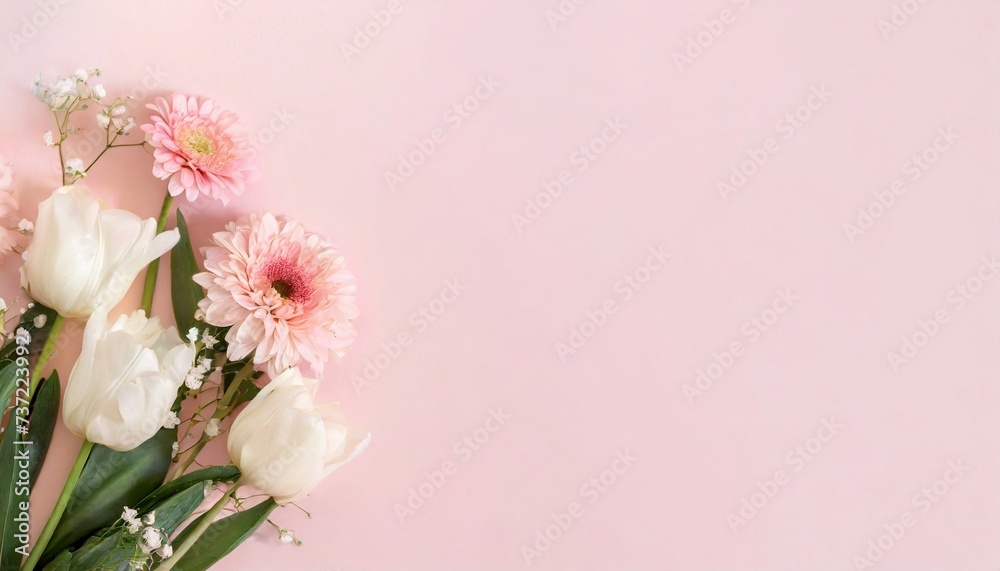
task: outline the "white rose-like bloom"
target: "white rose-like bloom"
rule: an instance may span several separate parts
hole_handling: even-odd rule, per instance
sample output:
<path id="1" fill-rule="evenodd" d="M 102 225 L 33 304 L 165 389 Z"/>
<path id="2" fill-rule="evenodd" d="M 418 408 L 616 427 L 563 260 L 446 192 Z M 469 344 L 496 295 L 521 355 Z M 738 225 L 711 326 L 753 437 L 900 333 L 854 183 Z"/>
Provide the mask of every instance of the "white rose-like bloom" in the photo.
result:
<path id="1" fill-rule="evenodd" d="M 111 308 L 121 300 L 142 268 L 171 249 L 180 239 L 176 229 L 156 235 L 156 219 L 143 219 L 126 210 L 102 209 L 99 201 L 82 186 L 67 186 L 58 189 L 38 206 L 38 216 L 32 241 L 24 253 L 24 262 L 21 268 L 21 285 L 34 299 L 55 310 L 64 317 L 88 317 L 100 304 Z"/>
<path id="2" fill-rule="evenodd" d="M 234 420 L 228 436 L 228 449 L 232 459 L 242 472 L 244 482 L 271 496 L 281 505 L 296 501 L 312 491 L 324 478 L 362 452 L 370 442 L 370 434 L 348 427 L 337 404 L 315 405 L 314 398 L 319 381 L 303 377 L 297 367 L 292 367 L 273 379 L 246 407 Z"/>
<path id="3" fill-rule="evenodd" d="M 195 356 L 194 345 L 182 341 L 173 327 L 164 330 L 156 317 L 147 319 L 142 309 L 120 317 L 113 323 L 107 324 L 107 309 L 102 306 L 93 313 L 85 327 L 81 352 L 67 382 L 63 404 L 63 420 L 70 430 L 92 442 L 120 451 L 131 450 L 152 437 L 166 422 L 173 403 Z"/>

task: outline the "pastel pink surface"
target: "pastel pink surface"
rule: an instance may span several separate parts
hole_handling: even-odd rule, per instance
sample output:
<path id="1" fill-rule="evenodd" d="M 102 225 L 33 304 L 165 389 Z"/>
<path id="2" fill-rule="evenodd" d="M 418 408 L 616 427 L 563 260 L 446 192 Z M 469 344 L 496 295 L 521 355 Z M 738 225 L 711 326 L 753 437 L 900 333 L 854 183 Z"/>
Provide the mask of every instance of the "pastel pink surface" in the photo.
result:
<path id="1" fill-rule="evenodd" d="M 0 152 L 13 161 L 27 214 L 57 185 L 57 157 L 41 143 L 52 118 L 27 90 L 32 77 L 100 65 L 110 94 L 188 92 L 208 96 L 239 113 L 258 142 L 261 179 L 228 208 L 186 209 L 197 245 L 236 215 L 262 208 L 292 216 L 339 242 L 360 285 L 359 340 L 345 359 L 328 367 L 320 396 L 342 402 L 350 418 L 375 434 L 369 451 L 321 485 L 303 504 L 313 519 L 287 508 L 273 517 L 304 541 L 303 547 L 279 546 L 274 529 L 265 529 L 216 567 L 220 569 L 521 569 L 658 569 L 685 571 L 848 570 L 907 512 L 914 522 L 874 563 L 875 569 L 986 571 L 1000 565 L 999 279 L 964 297 L 954 289 L 974 282 L 982 260 L 1000 252 L 999 4 L 984 0 L 924 3 L 892 32 L 879 31 L 895 10 L 890 1 L 586 2 L 553 28 L 545 14 L 559 2 L 405 3 L 384 27 L 386 2 L 69 2 L 24 44 L 11 39 L 42 8 L 34 1 L 1 2 Z M 100 164 L 86 182 L 109 203 L 155 217 L 165 184 L 149 176 L 151 160 L 137 149 L 122 149 Z M 80 441 L 60 427 L 34 501 L 36 532 L 53 503 Z M 717 185 L 773 137 L 765 163 L 725 200 Z M 683 391 L 737 342 L 742 343 L 721 378 L 689 402 Z M 786 482 L 733 533 L 732 517 L 780 470 Z M 948 129 L 959 135 L 916 180 L 912 161 Z M 762 332 L 751 320 L 772 305 L 782 289 L 799 298 Z M 385 180 L 404 156 L 435 148 L 394 191 Z M 572 176 L 561 195 L 525 210 L 564 169 Z M 548 545 L 536 540 L 576 502 L 572 524 Z M 603 134 L 616 137 L 596 160 L 581 159 L 577 149 Z M 902 352 L 903 337 L 925 342 L 911 361 L 893 369 L 889 354 Z M 586 342 L 563 360 L 558 347 L 589 319 Z M 938 495 L 933 484 L 958 460 L 970 468 Z M 844 224 L 858 224 L 859 208 L 880 212 L 865 231 L 849 237 Z M 700 33 L 707 46 L 679 71 L 676 59 Z M 672 257 L 654 273 L 638 270 L 660 245 Z M 376 37 L 349 58 L 342 48 L 367 27 Z M 79 342 L 77 333 L 55 363 L 65 377 Z M 450 111 L 492 79 L 496 89 L 482 87 L 467 118 Z M 431 497 L 400 522 L 400 507 L 422 491 Z M 918 334 L 938 310 L 948 318 L 931 337 Z M 905 185 L 886 208 L 875 205 L 897 178 Z M 16 285 L 16 259 L 2 265 L 6 293 Z M 167 316 L 167 275 L 161 275 L 156 311 Z M 434 302 L 454 279 L 462 294 Z M 812 102 L 795 127 L 783 117 Z M 926 513 L 918 496 L 925 487 L 935 499 Z M 625 127 L 619 136 L 604 126 L 617 118 Z M 510 417 L 499 426 L 488 418 L 498 409 Z M 618 282 L 636 271 L 642 288 Z M 462 442 L 489 434 L 476 451 Z M 831 416 L 841 429 L 818 433 Z M 431 323 L 420 309 L 443 310 Z M 137 289 L 120 309 L 137 305 Z"/>

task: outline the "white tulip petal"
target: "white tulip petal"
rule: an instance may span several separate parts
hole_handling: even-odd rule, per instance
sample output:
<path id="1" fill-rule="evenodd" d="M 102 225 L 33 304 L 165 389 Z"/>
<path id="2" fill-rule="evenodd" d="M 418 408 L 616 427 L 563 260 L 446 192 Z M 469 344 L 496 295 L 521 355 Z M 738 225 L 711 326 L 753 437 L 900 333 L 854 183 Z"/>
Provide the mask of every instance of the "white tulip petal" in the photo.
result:
<path id="1" fill-rule="evenodd" d="M 141 310 L 118 320 L 108 327 L 106 307 L 100 305 L 87 323 L 80 357 L 70 374 L 63 403 L 63 419 L 69 429 L 91 441 L 119 451 L 131 450 L 154 435 L 166 421 L 183 379 L 183 369 L 190 366 L 194 356 L 194 347 L 181 343 L 175 332 L 162 330 L 157 319 L 146 319 Z"/>
<path id="2" fill-rule="evenodd" d="M 318 382 L 304 377 L 294 366 L 272 379 L 235 419 L 230 429 L 227 446 L 231 456 L 248 482 L 283 505 L 297 500 L 310 492 L 328 475 L 364 450 L 370 440 L 370 435 L 347 426 L 337 405 L 317 405 L 313 402 Z"/>
<path id="3" fill-rule="evenodd" d="M 100 202 L 81 186 L 61 187 L 40 204 L 33 240 L 24 253 L 24 263 L 21 269 L 21 285 L 36 299 L 67 317 L 87 317 L 99 306 L 113 307 L 122 299 L 143 267 L 171 249 L 180 238 L 176 229 L 156 235 L 155 219 L 142 219 L 128 211 L 101 208 Z"/>

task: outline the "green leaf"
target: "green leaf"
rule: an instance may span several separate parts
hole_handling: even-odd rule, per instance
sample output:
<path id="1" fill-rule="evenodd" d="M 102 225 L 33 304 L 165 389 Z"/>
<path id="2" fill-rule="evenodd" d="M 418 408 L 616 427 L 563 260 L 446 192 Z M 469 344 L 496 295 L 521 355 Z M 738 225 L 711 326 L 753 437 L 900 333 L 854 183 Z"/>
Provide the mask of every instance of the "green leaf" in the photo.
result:
<path id="1" fill-rule="evenodd" d="M 264 523 L 277 505 L 271 497 L 259 505 L 218 520 L 208 527 L 187 553 L 176 563 L 175 571 L 203 571 L 208 569 L 235 549 Z M 203 515 L 191 523 L 173 542 L 174 547 L 179 546 L 204 517 Z"/>
<path id="2" fill-rule="evenodd" d="M 182 213 L 178 209 L 177 214 L 177 226 L 180 236 L 180 240 L 170 253 L 171 283 L 174 315 L 178 329 L 183 337 L 196 323 L 194 316 L 198 307 L 198 303 L 205 295 L 201 287 L 192 278 L 199 270 L 190 238 L 186 222 Z"/>
<path id="3" fill-rule="evenodd" d="M 128 570 L 128 561 L 137 554 L 138 538 L 135 534 L 126 534 L 122 523 L 91 536 L 77 551 L 64 551 L 45 568 L 46 571 L 63 571 Z M 204 500 L 204 484 L 206 480 L 193 482 L 188 482 L 187 486 L 166 497 L 163 501 L 151 505 L 152 510 L 146 511 L 140 510 L 140 516 L 155 510 L 155 521 L 154 526 L 161 529 L 168 535 L 172 534 L 181 523 L 187 519 Z"/>
<path id="4" fill-rule="evenodd" d="M 73 556 L 71 552 L 65 551 L 59 555 L 60 556 L 44 567 L 43 571 L 70 571 L 70 564 Z"/>
<path id="5" fill-rule="evenodd" d="M 0 552 L 0 570 L 15 569 L 20 565 L 22 554 L 14 551 L 26 543 L 17 539 L 19 522 L 14 521 L 22 514 L 21 503 L 29 501 L 30 492 L 44 461 L 52 436 L 58 414 L 60 395 L 60 387 L 57 373 L 53 372 L 52 376 L 40 383 L 29 407 L 29 421 L 27 434 L 18 434 L 18 423 L 13 413 L 0 445 L 0 452 L 3 458 L 14 458 L 13 462 L 0 471 L 0 514 L 4 518 L 0 523 L 3 528 L 0 538 L 2 545 Z M 23 472 L 28 474 L 27 483 L 20 477 Z"/>
<path id="6" fill-rule="evenodd" d="M 6 459 L 0 474 L 0 570 L 16 570 L 20 565 L 23 556 L 27 552 L 17 553 L 18 548 L 26 547 L 27 541 L 20 541 L 14 536 L 18 534 L 16 521 L 24 512 L 20 509 L 21 503 L 29 501 L 29 487 L 22 481 L 18 481 L 17 473 L 28 458 L 23 446 L 15 447 L 15 441 L 18 440 L 16 418 L 12 413 L 0 443 L 0 458 L 15 458 L 10 464 Z"/>
<path id="7" fill-rule="evenodd" d="M 207 481 L 214 483 L 235 481 L 241 475 L 239 470 L 236 466 L 229 465 L 225 466 L 213 466 L 192 472 L 184 475 L 163 485 L 145 498 L 134 508 L 142 512 L 185 489 L 195 482 L 202 484 Z"/>
<path id="8" fill-rule="evenodd" d="M 51 327 L 55 320 L 56 312 L 36 302 L 31 308 L 27 309 L 21 317 L 15 332 L 22 328 L 26 330 L 31 338 L 27 348 L 33 359 L 37 357 L 48 337 Z M 17 345 L 13 338 L 0 349 L 0 359 L 16 360 L 17 354 Z M 41 318 L 42 326 L 38 328 L 35 324 L 36 318 Z"/>
<path id="9" fill-rule="evenodd" d="M 29 332 L 31 341 L 28 346 L 28 354 L 32 359 L 36 358 L 40 352 L 55 317 L 55 311 L 39 304 L 35 304 L 32 308 L 28 309 L 21 318 L 17 328 L 25 328 Z M 4 410 L 10 402 L 15 390 L 17 375 L 14 367 L 7 371 L 7 366 L 17 360 L 17 344 L 12 337 L 0 349 L 0 411 Z M 34 326 L 34 320 L 44 314 L 44 323 L 41 328 Z"/>
<path id="10" fill-rule="evenodd" d="M 95 446 L 72 494 L 65 512 L 41 558 L 42 563 L 50 560 L 64 550 L 80 543 L 84 538 L 118 520 L 125 506 L 134 506 L 155 490 L 162 484 L 171 462 L 172 445 L 177 439 L 177 429 L 161 429 L 154 437 L 132 450 L 125 452 L 118 452 L 100 445 Z"/>
<path id="11" fill-rule="evenodd" d="M 64 552 L 54 560 L 53 564 L 62 560 L 63 567 L 57 568 L 66 571 L 130 571 L 129 561 L 141 553 L 138 543 L 138 538 L 134 536 L 125 536 L 123 528 L 119 528 L 107 534 L 90 538 L 80 549 L 72 553 Z M 62 559 L 69 553 L 70 560 Z M 45 566 L 45 570 L 49 571 L 49 566 Z"/>
<path id="12" fill-rule="evenodd" d="M 0 571 L 19 568 L 24 553 L 18 553 L 18 548 L 23 550 L 26 542 L 17 537 L 21 522 L 15 520 L 22 516 L 21 504 L 29 502 L 30 488 L 39 470 L 50 440 L 52 429 L 46 426 L 54 420 L 58 405 L 59 388 L 57 376 L 53 375 L 55 382 L 43 391 L 41 383 L 36 389 L 36 395 L 31 395 L 33 403 L 38 403 L 40 415 L 34 434 L 40 438 L 37 447 L 16 444 L 21 441 L 31 441 L 31 425 L 27 426 L 30 434 L 19 434 L 16 414 L 9 414 L 7 429 L 0 440 L 0 478 Z M 0 348 L 0 397 L 5 397 L 0 412 L 10 403 L 10 398 L 17 395 L 19 380 L 22 388 L 27 384 L 27 372 L 25 368 L 16 366 L 18 344 L 12 338 Z M 55 311 L 36 303 L 22 317 L 18 328 L 24 328 L 31 336 L 28 347 L 28 358 L 35 358 L 39 354 L 55 318 Z M 37 327 L 33 324 L 36 318 L 45 315 L 43 327 Z M 27 481 L 19 478 L 21 470 L 26 470 L 29 476 Z M 29 403 L 29 419 L 33 404 Z"/>
<path id="13" fill-rule="evenodd" d="M 30 478 L 30 485 L 32 489 L 45 460 L 59 414 L 61 388 L 57 371 L 52 371 L 51 376 L 40 383 L 37 389 L 32 402 L 28 439 L 33 445 L 29 448 L 30 466 L 29 470 Z"/>
<path id="14" fill-rule="evenodd" d="M 181 523 L 186 520 L 205 499 L 205 489 L 204 485 L 207 480 L 203 480 L 192 483 L 177 493 L 155 506 L 155 527 L 162 529 L 169 535 L 173 533 Z"/>
<path id="15" fill-rule="evenodd" d="M 0 404 L 0 417 L 9 405 L 15 389 L 17 378 L 15 367 L 12 367 L 14 361 L 8 360 L 0 360 Z"/>
<path id="16" fill-rule="evenodd" d="M 36 302 L 32 302 L 32 307 L 26 309 L 24 314 L 21 315 L 17 328 L 24 328 L 31 334 L 31 342 L 30 347 L 34 349 L 34 353 L 38 351 L 44 343 L 56 315 L 56 311 Z M 3 349 L 0 353 L 0 358 L 13 359 L 16 352 L 16 346 L 11 338 L 11 343 L 5 344 Z M 43 315 L 45 316 L 40 327 L 35 327 L 35 319 Z"/>

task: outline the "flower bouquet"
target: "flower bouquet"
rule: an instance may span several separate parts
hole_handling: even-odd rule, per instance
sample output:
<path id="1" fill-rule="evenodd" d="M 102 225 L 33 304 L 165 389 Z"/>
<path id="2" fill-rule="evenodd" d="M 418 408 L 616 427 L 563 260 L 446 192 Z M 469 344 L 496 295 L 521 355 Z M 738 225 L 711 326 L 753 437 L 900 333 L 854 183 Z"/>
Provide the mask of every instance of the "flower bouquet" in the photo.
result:
<path id="1" fill-rule="evenodd" d="M 197 205 L 216 200 L 225 204 L 242 193 L 255 174 L 247 135 L 235 115 L 207 99 L 176 94 L 147 104 L 152 118 L 138 129 L 131 112 L 139 103 L 129 98 L 109 98 L 96 70 L 82 70 L 48 84 L 40 76 L 33 84 L 33 95 L 48 107 L 57 127 L 43 135 L 43 143 L 58 152 L 63 184 L 40 204 L 35 222 L 20 219 L 10 164 L 0 159 L 0 252 L 21 252 L 21 286 L 28 297 L 18 317 L 8 320 L 6 303 L 0 311 L 5 326 L 0 351 L 0 398 L 5 402 L 0 467 L 0 571 L 157 570 L 193 571 L 210 568 L 265 523 L 276 508 L 297 502 L 329 474 L 365 450 L 371 436 L 348 425 L 337 404 L 316 404 L 317 380 L 304 374 L 300 364 L 319 376 L 330 353 L 341 355 L 354 339 L 355 284 L 337 248 L 289 217 L 252 212 L 215 233 L 199 267 L 182 212 L 176 211 L 176 228 L 167 229 L 175 198 Z M 140 147 L 152 154 L 152 176 L 167 182 L 159 219 L 145 219 L 125 210 L 107 208 L 84 180 L 106 152 L 123 147 Z M 58 420 L 84 441 L 55 506 L 41 532 L 31 534 L 30 496 Z M 58 372 L 46 367 L 66 323 L 82 323 L 82 347 L 62 389 Z M 160 257 L 169 252 L 173 328 L 151 313 Z M 96 132 L 104 146 L 88 161 L 67 155 L 67 141 Z M 198 457 L 207 443 L 225 434 L 231 464 L 203 466 Z M 140 275 L 145 276 L 140 308 L 120 314 L 116 308 Z M 283 543 L 295 542 L 293 533 L 273 523 Z"/>

